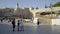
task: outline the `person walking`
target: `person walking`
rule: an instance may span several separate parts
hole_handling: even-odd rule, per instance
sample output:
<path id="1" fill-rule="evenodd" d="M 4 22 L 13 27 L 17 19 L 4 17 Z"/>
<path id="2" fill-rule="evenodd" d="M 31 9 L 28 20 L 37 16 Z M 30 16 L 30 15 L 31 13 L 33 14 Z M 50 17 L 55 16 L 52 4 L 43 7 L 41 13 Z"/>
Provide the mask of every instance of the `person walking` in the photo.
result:
<path id="1" fill-rule="evenodd" d="M 15 30 L 15 19 L 13 19 L 12 23 L 13 29 L 13 33 Z"/>

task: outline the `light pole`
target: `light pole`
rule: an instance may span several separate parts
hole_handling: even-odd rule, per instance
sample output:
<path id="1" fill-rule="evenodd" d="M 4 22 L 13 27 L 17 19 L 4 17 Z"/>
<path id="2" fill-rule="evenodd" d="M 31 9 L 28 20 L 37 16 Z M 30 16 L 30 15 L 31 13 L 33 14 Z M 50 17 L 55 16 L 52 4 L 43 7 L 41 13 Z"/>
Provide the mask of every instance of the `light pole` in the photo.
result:
<path id="1" fill-rule="evenodd" d="M 52 4 L 52 0 L 51 0 L 50 4 L 51 12 L 51 20 L 52 18 L 52 11 L 53 9 Z"/>

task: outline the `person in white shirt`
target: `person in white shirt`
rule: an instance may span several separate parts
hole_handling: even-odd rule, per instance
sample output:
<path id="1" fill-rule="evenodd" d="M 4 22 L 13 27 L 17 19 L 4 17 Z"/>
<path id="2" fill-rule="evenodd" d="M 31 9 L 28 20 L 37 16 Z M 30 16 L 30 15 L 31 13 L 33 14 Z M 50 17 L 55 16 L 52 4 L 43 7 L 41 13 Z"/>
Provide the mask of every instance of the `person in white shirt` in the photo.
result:
<path id="1" fill-rule="evenodd" d="M 18 21 L 18 30 L 19 32 L 19 28 L 20 26 L 20 31 L 24 31 L 24 26 L 23 28 L 24 24 L 22 23 L 24 23 L 22 19 Z"/>

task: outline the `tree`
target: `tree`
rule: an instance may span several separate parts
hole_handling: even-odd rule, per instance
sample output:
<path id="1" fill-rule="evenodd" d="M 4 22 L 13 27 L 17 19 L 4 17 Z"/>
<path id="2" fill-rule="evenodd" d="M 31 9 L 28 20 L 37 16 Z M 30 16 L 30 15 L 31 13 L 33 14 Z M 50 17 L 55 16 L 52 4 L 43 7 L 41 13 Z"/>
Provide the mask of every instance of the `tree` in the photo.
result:
<path id="1" fill-rule="evenodd" d="M 56 7 L 60 7 L 60 2 L 58 2 L 53 5 L 51 6 Z"/>

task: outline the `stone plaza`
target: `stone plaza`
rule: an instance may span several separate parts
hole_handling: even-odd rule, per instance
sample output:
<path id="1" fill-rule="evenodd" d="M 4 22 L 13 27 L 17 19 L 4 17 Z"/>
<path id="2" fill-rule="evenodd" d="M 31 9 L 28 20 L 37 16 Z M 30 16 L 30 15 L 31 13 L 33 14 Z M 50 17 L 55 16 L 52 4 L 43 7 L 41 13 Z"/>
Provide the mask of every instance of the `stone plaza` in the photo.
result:
<path id="1" fill-rule="evenodd" d="M 60 34 L 60 26 L 55 25 L 57 26 L 47 25 L 41 25 L 37 26 L 36 24 L 32 23 L 24 23 L 24 31 L 17 31 L 17 26 L 16 24 L 15 32 L 12 31 L 12 26 L 11 22 L 9 23 L 6 21 L 2 23 L 0 21 L 0 34 Z"/>

